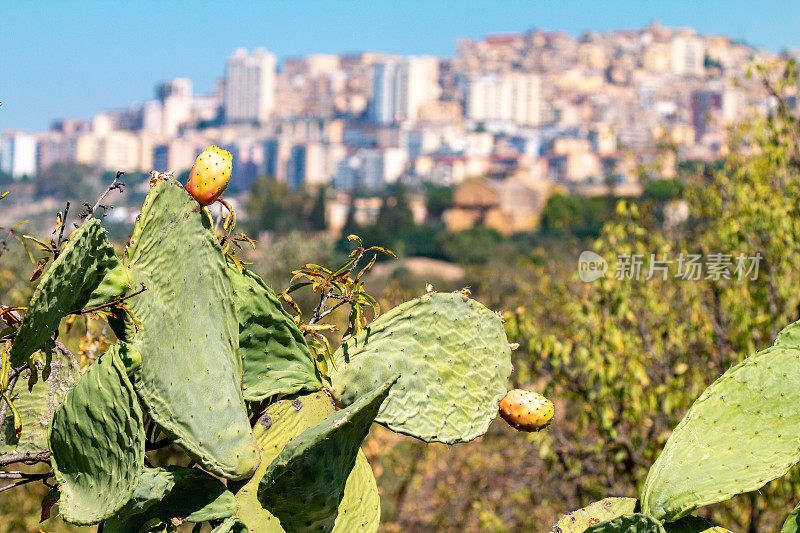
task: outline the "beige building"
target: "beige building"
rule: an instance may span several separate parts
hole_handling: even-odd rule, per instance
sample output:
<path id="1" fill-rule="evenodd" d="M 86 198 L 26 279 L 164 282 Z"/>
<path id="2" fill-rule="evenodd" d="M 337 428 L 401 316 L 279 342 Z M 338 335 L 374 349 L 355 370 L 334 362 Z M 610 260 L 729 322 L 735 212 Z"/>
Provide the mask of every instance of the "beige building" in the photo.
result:
<path id="1" fill-rule="evenodd" d="M 537 125 L 541 123 L 540 110 L 541 106 L 540 89 L 540 79 L 538 75 L 514 72 L 487 76 L 476 76 L 470 79 L 468 86 L 466 102 L 466 113 L 468 118 L 476 122 L 492 121 L 509 122 L 521 125 Z"/>
<path id="2" fill-rule="evenodd" d="M 510 178 L 503 180 L 479 179 L 470 180 L 457 187 L 454 192 L 453 205 L 442 215 L 448 231 L 459 231 L 482 225 L 496 230 L 504 235 L 510 235 L 514 233 L 535 230 L 550 188 L 545 184 L 537 189 L 516 178 Z"/>

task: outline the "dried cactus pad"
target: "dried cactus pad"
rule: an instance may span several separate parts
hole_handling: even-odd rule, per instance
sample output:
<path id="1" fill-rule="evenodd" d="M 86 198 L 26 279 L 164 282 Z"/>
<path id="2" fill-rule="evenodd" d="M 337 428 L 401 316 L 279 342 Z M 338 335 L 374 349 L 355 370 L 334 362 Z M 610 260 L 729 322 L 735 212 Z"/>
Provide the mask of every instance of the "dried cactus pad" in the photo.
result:
<path id="1" fill-rule="evenodd" d="M 556 533 L 581 533 L 591 526 L 624 514 L 632 513 L 636 506 L 636 499 L 632 498 L 618 497 L 610 497 L 591 504 L 588 506 L 565 515 L 552 527 L 550 531 Z"/>
<path id="2" fill-rule="evenodd" d="M 16 452 L 21 453 L 34 453 L 48 449 L 48 435 L 49 425 L 55 411 L 63 401 L 68 391 L 76 382 L 80 374 L 77 361 L 69 355 L 55 357 L 51 362 L 47 380 L 40 378 L 29 393 L 27 386 L 20 384 L 16 387 L 11 399 L 22 418 L 22 431 L 18 438 L 14 430 L 13 417 L 9 411 L 4 424 L 0 429 L 0 453 Z"/>
<path id="3" fill-rule="evenodd" d="M 337 412 L 320 423 L 306 430 L 285 446 L 283 450 L 268 468 L 258 487 L 258 498 L 265 508 L 278 517 L 286 531 L 301 531 L 330 532 L 334 528 L 340 504 L 345 493 L 345 485 L 354 467 L 361 443 L 366 436 L 379 408 L 398 378 L 396 374 L 391 379 L 364 396 L 347 408 Z"/>
<path id="4" fill-rule="evenodd" d="M 98 220 L 93 218 L 88 220 L 74 232 L 59 256 L 43 276 L 32 297 L 28 309 L 18 333 L 13 342 L 10 354 L 12 364 L 16 366 L 25 361 L 33 353 L 47 347 L 49 339 L 58 328 L 61 318 L 83 309 L 110 270 L 120 264 L 115 252 Z"/>
<path id="5" fill-rule="evenodd" d="M 283 531 L 277 518 L 263 508 L 256 496 L 258 485 L 270 463 L 279 455 L 286 445 L 306 430 L 320 423 L 335 412 L 332 402 L 326 392 L 317 392 L 275 402 L 269 406 L 255 424 L 254 431 L 260 446 L 262 464 L 254 477 L 235 494 L 240 501 L 239 516 L 248 524 L 256 524 L 265 531 Z M 347 479 L 343 498 L 339 506 L 333 533 L 377 532 L 380 519 L 380 497 L 374 475 L 363 451 L 359 450 L 355 464 Z"/>
<path id="6" fill-rule="evenodd" d="M 506 392 L 508 377 L 511 371 L 510 350 L 501 318 L 476 301 L 458 293 L 433 293 L 402 304 L 377 319 L 361 333 L 344 344 L 335 354 L 338 369 L 331 373 L 331 384 L 335 401 L 347 406 L 395 373 L 402 374 L 383 406 L 376 421 L 395 431 L 430 441 L 450 443 L 468 441 L 485 433 L 490 423 L 497 415 L 499 402 Z"/>
<path id="7" fill-rule="evenodd" d="M 244 268 L 241 273 L 237 266 L 229 263 L 229 273 L 233 286 L 234 301 L 239 324 L 239 347 L 242 359 L 244 398 L 248 401 L 260 401 L 279 394 L 283 395 L 306 391 L 316 391 L 322 387 L 322 381 L 301 331 L 290 315 L 284 309 L 273 291 L 255 274 Z"/>
<path id="8" fill-rule="evenodd" d="M 259 463 L 257 446 L 250 426 L 241 392 L 242 366 L 238 350 L 238 327 L 225 257 L 213 232 L 210 218 L 200 205 L 173 179 L 164 179 L 155 184 L 148 195 L 124 258 L 128 278 L 134 286 L 144 283 L 147 290 L 124 303 L 142 326 L 131 343 L 141 355 L 141 366 L 135 383 L 136 389 L 151 417 L 206 470 L 223 477 L 237 479 L 252 475 Z"/>
<path id="9" fill-rule="evenodd" d="M 792 376 L 800 375 L 800 347 L 778 345 L 754 354 L 729 370 L 704 391 L 672 433 L 662 452 L 649 472 L 642 491 L 642 511 L 664 521 L 674 521 L 700 507 L 729 499 L 732 495 L 755 490 L 783 475 L 800 460 L 800 412 L 796 407 L 800 402 L 800 390 Z"/>
<path id="10" fill-rule="evenodd" d="M 585 529 L 585 533 L 731 533 L 722 527 L 716 527 L 699 517 L 689 516 L 672 523 L 662 524 L 650 516 L 638 513 L 623 515 L 591 526 Z"/>
<path id="11" fill-rule="evenodd" d="M 218 520 L 233 516 L 237 508 L 237 503 L 233 494 L 218 480 L 198 469 L 194 469 L 173 466 L 165 468 L 146 468 L 130 500 L 118 513 L 103 524 L 103 533 L 138 533 L 145 524 L 156 522 L 168 523 L 174 518 L 184 521 L 199 523 L 211 520 Z"/>
<path id="12" fill-rule="evenodd" d="M 81 525 L 97 523 L 113 515 L 128 501 L 139 481 L 143 466 L 145 438 L 141 411 L 138 400 L 118 354 L 122 346 L 118 344 L 113 346 L 89 367 L 66 396 L 63 404 L 56 410 L 50 427 L 49 445 L 52 452 L 51 461 L 60 490 L 60 514 L 65 521 Z"/>

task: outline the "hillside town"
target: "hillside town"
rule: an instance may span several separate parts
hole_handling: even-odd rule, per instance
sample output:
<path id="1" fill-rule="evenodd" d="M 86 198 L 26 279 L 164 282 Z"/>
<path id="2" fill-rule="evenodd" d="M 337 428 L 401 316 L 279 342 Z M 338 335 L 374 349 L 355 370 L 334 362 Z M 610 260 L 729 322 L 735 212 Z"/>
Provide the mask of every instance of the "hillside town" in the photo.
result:
<path id="1" fill-rule="evenodd" d="M 673 178 L 681 161 L 713 161 L 724 152 L 728 126 L 753 112 L 765 113 L 775 104 L 757 79 L 749 79 L 745 69 L 753 60 L 770 61 L 778 56 L 723 36 L 700 35 L 690 28 L 666 28 L 655 22 L 642 29 L 580 35 L 540 30 L 459 40 L 455 57 L 401 56 L 369 52 L 341 55 L 312 55 L 278 60 L 267 49 L 237 50 L 230 55 L 213 93 L 195 94 L 191 79 L 173 79 L 157 83 L 152 99 L 125 109 L 105 110 L 88 119 L 62 118 L 44 132 L 6 130 L 0 136 L 0 170 L 15 180 L 31 177 L 57 163 L 79 163 L 94 169 L 148 173 L 152 170 L 184 172 L 204 148 L 213 143 L 233 153 L 234 163 L 230 192 L 246 192 L 257 177 L 266 176 L 292 188 L 329 186 L 328 223 L 334 232 L 343 226 L 352 205 L 365 220 L 380 207 L 374 195 L 394 184 L 455 187 L 453 202 L 441 215 L 449 230 L 460 230 L 483 224 L 509 234 L 534 228 L 545 200 L 554 189 L 581 195 L 635 196 L 642 191 L 642 178 Z M 783 55 L 799 57 L 800 51 L 787 50 Z M 414 213 L 424 219 L 424 205 Z M 796 95 L 788 102 L 797 109 Z"/>

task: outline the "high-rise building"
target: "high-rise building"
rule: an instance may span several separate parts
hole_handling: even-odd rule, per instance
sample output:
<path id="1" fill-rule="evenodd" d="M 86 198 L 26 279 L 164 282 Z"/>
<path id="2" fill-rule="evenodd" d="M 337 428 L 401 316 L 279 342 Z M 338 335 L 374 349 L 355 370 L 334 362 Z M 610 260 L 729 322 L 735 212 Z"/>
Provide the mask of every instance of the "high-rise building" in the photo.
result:
<path id="1" fill-rule="evenodd" d="M 671 71 L 675 74 L 685 76 L 702 76 L 705 70 L 705 51 L 703 42 L 699 37 L 688 32 L 684 32 L 674 37 L 670 44 L 671 52 L 670 59 Z"/>
<path id="2" fill-rule="evenodd" d="M 225 118 L 227 123 L 265 123 L 269 118 L 273 111 L 275 103 L 276 79 L 276 60 L 275 56 L 262 48 L 257 48 L 249 55 L 245 49 L 238 49 L 228 59 L 225 77 L 224 104 Z"/>
<path id="3" fill-rule="evenodd" d="M 469 80 L 465 109 L 467 118 L 477 122 L 489 121 L 504 122 L 530 126 L 541 124 L 540 111 L 541 106 L 540 91 L 540 77 L 535 74 L 513 73 L 503 74 L 473 77 Z"/>
<path id="4" fill-rule="evenodd" d="M 20 178 L 24 176 L 32 176 L 36 173 L 37 143 L 34 136 L 26 133 L 18 132 L 10 132 L 0 136 L 0 170 L 5 173 L 9 174 L 14 178 Z"/>
<path id="5" fill-rule="evenodd" d="M 191 98 L 192 94 L 192 84 L 191 80 L 184 78 L 177 78 L 161 82 L 157 85 L 155 90 L 156 98 L 163 103 L 169 96 L 178 96 L 180 97 Z"/>
<path id="6" fill-rule="evenodd" d="M 439 77 L 439 63 L 436 57 L 420 56 L 418 57 L 409 57 L 401 61 L 391 60 L 378 63 L 373 66 L 373 95 L 371 103 L 371 117 L 376 123 L 385 124 L 419 120 L 420 110 L 424 105 L 437 100 L 440 94 Z"/>

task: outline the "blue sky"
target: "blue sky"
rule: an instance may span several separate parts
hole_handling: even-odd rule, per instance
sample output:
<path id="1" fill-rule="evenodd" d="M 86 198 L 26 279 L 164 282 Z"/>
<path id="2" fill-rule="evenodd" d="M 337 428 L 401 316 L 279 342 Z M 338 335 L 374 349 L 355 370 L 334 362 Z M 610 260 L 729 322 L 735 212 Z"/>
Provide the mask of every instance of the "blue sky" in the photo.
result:
<path id="1" fill-rule="evenodd" d="M 608 30 L 641 27 L 656 19 L 669 26 L 692 26 L 702 33 L 724 34 L 776 51 L 788 46 L 800 47 L 800 0 L 782 2 L 631 0 L 613 2 L 532 0 L 527 2 L 511 0 L 395 0 L 277 0 L 257 2 L 160 1 L 42 0 L 38 1 L 8 0 L 0 10 L 0 114 L 0 128 L 44 129 L 58 117 L 89 117 L 100 109 L 126 106 L 152 98 L 153 85 L 162 78 L 187 77 L 194 81 L 196 92 L 207 92 L 223 72 L 225 58 L 237 47 L 265 46 L 282 58 L 295 55 L 369 50 L 408 54 L 453 55 L 457 38 L 536 28 L 565 31 L 577 35 L 587 30 Z"/>

